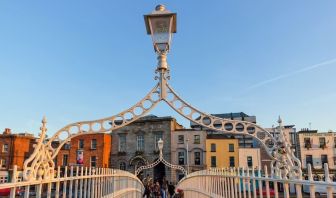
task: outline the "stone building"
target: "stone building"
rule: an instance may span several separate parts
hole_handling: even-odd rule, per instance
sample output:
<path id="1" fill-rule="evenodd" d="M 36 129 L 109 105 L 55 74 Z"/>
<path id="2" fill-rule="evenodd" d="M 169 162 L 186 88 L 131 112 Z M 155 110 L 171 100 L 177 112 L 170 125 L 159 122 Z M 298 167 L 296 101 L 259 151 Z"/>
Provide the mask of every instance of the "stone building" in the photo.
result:
<path id="1" fill-rule="evenodd" d="M 97 133 L 99 134 L 85 134 L 72 138 L 69 143 L 64 144 L 57 155 L 58 156 L 54 159 L 55 167 L 60 166 L 60 167 L 71 166 L 96 167 L 100 167 L 107 168 L 109 167 L 111 148 L 111 134 Z M 59 144 L 58 140 L 53 142 L 53 147 L 57 147 Z"/>
<path id="2" fill-rule="evenodd" d="M 206 131 L 203 131 L 191 129 L 177 129 L 171 133 L 171 148 L 172 164 L 177 164 L 182 166 L 188 171 L 189 168 L 189 173 L 196 171 L 202 170 L 206 168 L 206 150 L 205 146 L 206 136 Z M 176 171 L 172 176 L 172 182 L 176 182 L 183 177 L 182 172 Z"/>
<path id="3" fill-rule="evenodd" d="M 6 128 L 4 132 L 0 136 L 0 183 L 4 183 L 9 181 L 10 174 L 12 176 L 13 166 L 16 165 L 19 172 L 22 171 L 24 162 L 29 156 L 33 153 L 34 149 L 33 145 L 36 143 L 36 138 L 32 134 L 26 133 L 12 134 L 10 128 Z"/>
<path id="4" fill-rule="evenodd" d="M 159 158 L 158 146 L 157 143 L 160 138 L 164 141 L 163 150 L 163 155 L 164 159 L 171 163 L 171 132 L 183 128 L 183 127 L 176 122 L 175 118 L 169 117 L 159 117 L 151 115 L 143 117 L 132 123 L 119 129 L 112 131 L 112 141 L 111 162 L 112 168 L 116 168 L 128 171 L 134 173 L 138 167 L 152 163 Z M 138 176 L 141 178 L 147 175 L 155 179 L 161 179 L 165 176 L 170 182 L 171 180 L 172 170 L 161 163 L 151 169 L 145 170 Z"/>

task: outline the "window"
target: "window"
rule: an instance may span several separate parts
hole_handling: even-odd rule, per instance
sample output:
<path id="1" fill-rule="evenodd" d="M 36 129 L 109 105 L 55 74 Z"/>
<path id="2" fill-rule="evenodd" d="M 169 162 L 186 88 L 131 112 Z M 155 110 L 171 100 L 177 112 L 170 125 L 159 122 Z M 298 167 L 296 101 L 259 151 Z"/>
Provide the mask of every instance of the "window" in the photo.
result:
<path id="1" fill-rule="evenodd" d="M 194 152 L 194 161 L 195 165 L 201 165 L 201 159 L 200 152 Z"/>
<path id="2" fill-rule="evenodd" d="M 8 144 L 3 144 L 2 151 L 3 152 L 8 152 Z"/>
<path id="3" fill-rule="evenodd" d="M 0 168 L 7 168 L 7 166 L 6 159 L 1 159 L 0 162 Z"/>
<path id="4" fill-rule="evenodd" d="M 80 139 L 78 143 L 78 147 L 79 149 L 83 149 L 84 147 L 84 140 L 82 139 Z"/>
<path id="5" fill-rule="evenodd" d="M 0 176 L 0 184 L 5 183 L 9 182 L 8 181 L 8 176 Z"/>
<path id="6" fill-rule="evenodd" d="M 144 149 L 144 136 L 142 135 L 138 135 L 137 138 L 137 151 L 143 151 Z"/>
<path id="7" fill-rule="evenodd" d="M 311 143 L 310 138 L 304 138 L 304 142 L 305 148 L 311 148 Z"/>
<path id="8" fill-rule="evenodd" d="M 336 149 L 336 136 L 334 139 L 334 146 Z"/>
<path id="9" fill-rule="evenodd" d="M 252 167 L 253 165 L 253 163 L 252 156 L 247 156 L 247 165 L 248 167 Z"/>
<path id="10" fill-rule="evenodd" d="M 185 163 L 185 152 L 184 151 L 180 151 L 179 153 L 178 151 L 178 161 L 179 165 L 184 165 Z"/>
<path id="11" fill-rule="evenodd" d="M 97 157 L 95 156 L 91 156 L 90 159 L 90 163 L 91 167 L 96 167 L 97 159 Z"/>
<path id="12" fill-rule="evenodd" d="M 230 167 L 235 167 L 235 158 L 232 156 L 231 155 L 229 159 Z"/>
<path id="13" fill-rule="evenodd" d="M 200 135 L 194 135 L 194 144 L 200 144 Z"/>
<path id="14" fill-rule="evenodd" d="M 70 143 L 65 143 L 64 146 L 65 151 L 66 150 L 70 150 Z"/>
<path id="15" fill-rule="evenodd" d="M 211 146 L 211 152 L 216 152 L 216 144 L 212 143 Z"/>
<path id="16" fill-rule="evenodd" d="M 229 144 L 229 152 L 234 152 L 234 144 Z"/>
<path id="17" fill-rule="evenodd" d="M 311 167 L 313 167 L 313 160 L 312 155 L 306 155 L 306 165 L 311 164 Z"/>
<path id="18" fill-rule="evenodd" d="M 121 162 L 119 165 L 119 169 L 122 170 L 126 170 L 126 163 L 125 162 Z"/>
<path id="19" fill-rule="evenodd" d="M 155 145 L 154 148 L 156 151 L 159 150 L 158 146 L 158 142 L 161 138 L 163 141 L 163 134 L 162 133 L 158 133 L 155 135 L 155 139 L 154 142 L 155 140 L 154 145 Z"/>
<path id="20" fill-rule="evenodd" d="M 63 157 L 62 165 L 65 166 L 69 165 L 68 164 L 68 156 L 69 158 L 68 154 L 64 154 Z"/>
<path id="21" fill-rule="evenodd" d="M 119 144 L 118 151 L 121 152 L 126 152 L 126 134 L 119 134 Z"/>
<path id="22" fill-rule="evenodd" d="M 325 147 L 326 146 L 326 142 L 324 137 L 320 137 L 319 139 L 320 147 L 321 148 Z"/>
<path id="23" fill-rule="evenodd" d="M 97 140 L 96 139 L 92 139 L 91 142 L 91 149 L 96 149 L 97 147 Z"/>
<path id="24" fill-rule="evenodd" d="M 184 144 L 184 135 L 178 135 L 178 144 Z"/>
<path id="25" fill-rule="evenodd" d="M 324 164 L 327 163 L 328 165 L 328 156 L 326 155 L 321 155 L 321 163 L 323 168 L 324 166 Z"/>
<path id="26" fill-rule="evenodd" d="M 216 167 L 216 156 L 211 156 L 211 167 Z"/>

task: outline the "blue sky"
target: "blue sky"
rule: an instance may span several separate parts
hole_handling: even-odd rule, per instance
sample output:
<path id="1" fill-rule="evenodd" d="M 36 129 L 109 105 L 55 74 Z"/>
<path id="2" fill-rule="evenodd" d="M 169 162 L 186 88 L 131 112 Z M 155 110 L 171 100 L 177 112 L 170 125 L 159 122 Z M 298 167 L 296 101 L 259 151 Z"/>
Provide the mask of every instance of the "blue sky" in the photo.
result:
<path id="1" fill-rule="evenodd" d="M 43 114 L 48 118 L 48 134 L 53 134 L 58 129 L 71 122 L 95 119 L 113 115 L 134 104 L 148 92 L 156 83 L 153 79 L 156 61 L 150 37 L 146 35 L 143 15 L 152 11 L 157 4 L 162 3 L 178 15 L 177 29 L 168 59 L 171 69 L 172 78 L 170 83 L 183 98 L 203 111 L 211 113 L 242 112 L 257 116 L 258 123 L 266 128 L 276 124 L 278 114 L 282 116 L 285 124 L 295 124 L 298 129 L 309 126 L 312 122 L 312 127 L 321 131 L 336 130 L 336 85 L 335 81 L 336 67 L 336 25 L 335 1 L 186 1 L 55 1 L 0 1 L 0 111 L 0 130 L 9 127 L 15 132 L 32 132 L 37 134 Z M 177 117 L 180 123 L 189 124 L 162 103 L 151 113 L 159 115 L 171 115 Z"/>

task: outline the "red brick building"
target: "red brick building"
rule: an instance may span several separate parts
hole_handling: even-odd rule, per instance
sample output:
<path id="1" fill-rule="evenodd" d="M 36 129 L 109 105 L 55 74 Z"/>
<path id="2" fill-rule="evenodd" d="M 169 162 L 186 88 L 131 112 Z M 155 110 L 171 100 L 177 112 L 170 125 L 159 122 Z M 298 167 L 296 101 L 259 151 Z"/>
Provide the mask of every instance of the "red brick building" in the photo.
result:
<path id="1" fill-rule="evenodd" d="M 111 140 L 111 134 L 85 134 L 73 138 L 68 144 L 63 145 L 57 156 L 55 160 L 55 166 L 62 166 L 60 167 L 78 165 L 86 167 L 103 167 L 105 168 L 110 167 Z M 57 142 L 53 142 L 53 144 L 60 144 Z"/>
<path id="2" fill-rule="evenodd" d="M 11 175 L 12 170 L 14 165 L 17 165 L 19 171 L 23 169 L 23 165 L 25 160 L 31 155 L 34 150 L 33 146 L 36 142 L 36 138 L 31 134 L 26 133 L 12 134 L 10 128 L 6 128 L 2 135 L 0 133 L 0 183 L 8 182 L 9 176 L 7 175 Z"/>

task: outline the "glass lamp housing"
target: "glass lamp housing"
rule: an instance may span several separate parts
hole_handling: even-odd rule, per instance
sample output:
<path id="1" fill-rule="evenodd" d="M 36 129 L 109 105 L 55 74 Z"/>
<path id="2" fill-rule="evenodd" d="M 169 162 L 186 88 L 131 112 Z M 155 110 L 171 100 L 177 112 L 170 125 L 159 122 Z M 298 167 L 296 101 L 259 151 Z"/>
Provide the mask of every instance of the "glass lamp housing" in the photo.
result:
<path id="1" fill-rule="evenodd" d="M 161 5 L 160 5 L 158 6 L 157 6 L 155 11 L 154 11 L 150 14 L 145 16 L 144 15 L 147 32 L 147 34 L 150 34 L 152 38 L 154 48 L 156 52 L 160 53 L 169 51 L 169 48 L 172 36 L 172 33 L 176 33 L 176 14 L 168 11 Z"/>

